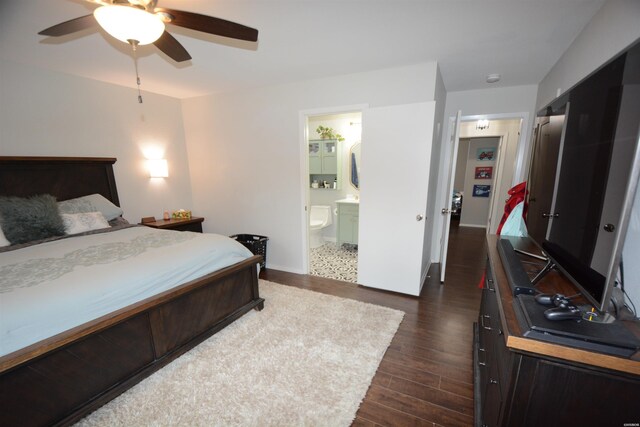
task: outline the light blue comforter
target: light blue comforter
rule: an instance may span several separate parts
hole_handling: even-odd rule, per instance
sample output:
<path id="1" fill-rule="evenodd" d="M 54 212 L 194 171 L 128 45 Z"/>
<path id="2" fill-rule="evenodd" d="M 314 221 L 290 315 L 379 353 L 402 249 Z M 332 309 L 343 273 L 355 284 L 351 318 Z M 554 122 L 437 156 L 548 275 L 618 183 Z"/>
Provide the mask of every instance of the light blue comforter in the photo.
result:
<path id="1" fill-rule="evenodd" d="M 7 354 L 139 301 L 253 256 L 251 252 L 235 240 L 220 235 L 160 230 L 146 227 L 132 227 L 106 233 L 74 237 L 40 244 L 0 254 L 0 356 Z"/>

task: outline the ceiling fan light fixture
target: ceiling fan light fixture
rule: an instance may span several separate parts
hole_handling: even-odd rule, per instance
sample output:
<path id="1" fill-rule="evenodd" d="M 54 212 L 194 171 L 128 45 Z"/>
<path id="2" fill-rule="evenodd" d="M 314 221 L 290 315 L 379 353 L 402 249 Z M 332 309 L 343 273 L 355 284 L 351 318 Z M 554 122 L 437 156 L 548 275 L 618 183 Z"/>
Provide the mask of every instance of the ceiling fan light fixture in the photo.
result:
<path id="1" fill-rule="evenodd" d="M 111 5 L 105 5 L 94 10 L 94 17 L 101 27 L 109 34 L 115 38 L 125 43 L 129 43 L 129 39 L 137 41 L 139 45 L 144 45 L 152 43 L 159 39 L 165 29 L 165 25 L 161 18 L 144 10 L 129 6 Z"/>

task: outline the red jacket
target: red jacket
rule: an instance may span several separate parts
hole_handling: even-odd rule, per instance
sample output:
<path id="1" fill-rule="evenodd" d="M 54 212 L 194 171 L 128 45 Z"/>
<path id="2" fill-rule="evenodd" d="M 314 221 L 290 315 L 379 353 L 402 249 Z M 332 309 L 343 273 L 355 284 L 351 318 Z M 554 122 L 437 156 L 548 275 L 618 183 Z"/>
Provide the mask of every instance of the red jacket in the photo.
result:
<path id="1" fill-rule="evenodd" d="M 526 181 L 521 183 L 520 183 L 508 190 L 508 194 L 510 195 L 509 199 L 505 202 L 504 213 L 497 230 L 497 235 L 500 235 L 503 226 L 512 210 L 514 209 L 517 204 L 525 200 L 525 198 L 528 193 L 526 189 Z M 528 205 L 525 201 L 523 208 L 523 218 L 527 219 L 526 218 Z"/>

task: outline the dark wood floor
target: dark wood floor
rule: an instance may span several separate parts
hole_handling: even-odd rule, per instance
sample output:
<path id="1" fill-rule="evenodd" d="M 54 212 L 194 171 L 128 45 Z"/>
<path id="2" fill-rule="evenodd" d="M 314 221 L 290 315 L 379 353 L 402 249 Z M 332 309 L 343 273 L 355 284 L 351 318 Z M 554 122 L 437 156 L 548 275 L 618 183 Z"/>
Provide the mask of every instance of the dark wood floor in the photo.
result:
<path id="1" fill-rule="evenodd" d="M 452 226 L 445 284 L 439 283 L 439 266 L 434 266 L 419 298 L 371 289 L 340 281 L 267 269 L 261 273 L 261 278 L 275 282 L 394 308 L 404 311 L 406 315 L 382 361 L 354 422 L 353 426 L 473 426 L 472 326 L 478 315 L 481 291 L 477 286 L 482 277 L 486 258 L 484 229 Z"/>

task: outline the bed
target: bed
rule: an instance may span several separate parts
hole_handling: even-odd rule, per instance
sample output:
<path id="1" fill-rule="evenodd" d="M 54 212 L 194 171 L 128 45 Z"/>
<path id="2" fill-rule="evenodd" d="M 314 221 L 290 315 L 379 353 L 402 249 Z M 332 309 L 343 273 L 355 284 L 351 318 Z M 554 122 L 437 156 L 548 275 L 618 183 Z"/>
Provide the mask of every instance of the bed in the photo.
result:
<path id="1" fill-rule="evenodd" d="M 221 262 L 222 268 L 206 265 L 210 241 L 217 239 L 224 245 L 228 238 L 139 227 L 121 226 L 107 232 L 87 233 L 74 237 L 62 238 L 0 254 L 0 267 L 13 266 L 3 272 L 22 278 L 11 282 L 22 288 L 18 296 L 8 293 L 0 294 L 4 309 L 0 316 L 3 355 L 0 360 L 0 426 L 69 425 L 115 397 L 237 319 L 252 309 L 261 310 L 265 301 L 259 297 L 257 264 L 262 257 L 234 253 Z M 59 200 L 66 200 L 97 193 L 119 206 L 113 168 L 116 158 L 101 158 L 0 157 L 0 196 L 26 197 L 38 194 L 51 194 Z M 109 247 L 112 254 L 120 254 L 121 248 L 133 248 L 132 241 L 154 248 L 146 253 L 144 248 L 130 256 L 117 255 L 119 268 L 111 268 L 101 251 L 97 273 L 92 271 L 91 286 L 83 286 L 83 278 L 64 271 L 55 277 L 23 277 L 22 270 L 30 269 L 29 264 L 20 265 L 19 261 L 26 253 L 40 261 L 56 253 L 56 266 L 64 265 L 59 259 L 83 257 L 96 248 Z M 112 289 L 111 282 L 129 286 L 128 280 L 136 275 L 146 277 L 146 285 L 133 297 Z M 56 295 L 73 295 L 72 303 L 82 308 L 80 316 L 66 316 L 64 306 L 57 307 Z M 177 268 L 180 256 L 167 253 L 173 248 L 180 253 L 191 251 L 187 257 L 196 263 Z M 102 302 L 105 294 L 115 295 L 116 306 Z M 25 314 L 30 303 L 36 309 L 36 314 Z M 53 332 L 41 332 L 44 326 L 51 327 Z M 22 332 L 12 336 L 7 330 Z M 153 258 L 158 263 L 150 267 Z"/>

